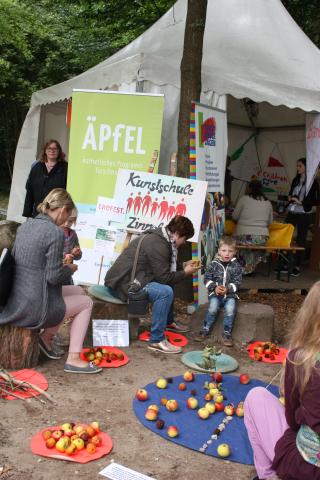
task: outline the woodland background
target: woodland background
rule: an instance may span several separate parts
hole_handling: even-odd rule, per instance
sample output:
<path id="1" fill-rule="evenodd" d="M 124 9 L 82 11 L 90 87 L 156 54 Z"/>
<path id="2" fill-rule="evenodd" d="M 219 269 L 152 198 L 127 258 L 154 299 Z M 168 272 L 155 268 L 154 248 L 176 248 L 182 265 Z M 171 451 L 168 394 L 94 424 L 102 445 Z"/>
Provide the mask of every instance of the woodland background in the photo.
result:
<path id="1" fill-rule="evenodd" d="M 107 58 L 129 43 L 152 25 L 174 4 L 175 0 L 39 0 L 0 0 L 0 179 L 0 194 L 8 195 L 10 187 L 15 151 L 21 128 L 29 106 L 31 95 L 35 91 L 66 80 L 81 73 Z M 320 47 L 320 9 L 318 0 L 283 0 L 282 2 L 294 19 L 316 45 Z"/>

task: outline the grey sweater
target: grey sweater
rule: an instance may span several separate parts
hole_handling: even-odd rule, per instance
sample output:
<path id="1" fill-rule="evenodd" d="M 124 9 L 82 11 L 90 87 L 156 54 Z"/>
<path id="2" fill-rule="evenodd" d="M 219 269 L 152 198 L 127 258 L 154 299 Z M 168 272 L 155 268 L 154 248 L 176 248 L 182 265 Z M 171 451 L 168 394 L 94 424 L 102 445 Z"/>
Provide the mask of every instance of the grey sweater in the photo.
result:
<path id="1" fill-rule="evenodd" d="M 269 235 L 269 226 L 273 220 L 273 212 L 271 202 L 268 200 L 257 200 L 247 195 L 240 198 L 232 215 L 233 220 L 237 222 L 235 233 L 235 235 Z"/>
<path id="2" fill-rule="evenodd" d="M 0 325 L 9 324 L 19 327 L 36 328 L 53 326 L 58 324 L 63 320 L 65 313 L 65 305 L 62 295 L 62 284 L 70 279 L 72 272 L 67 266 L 63 266 L 63 248 L 64 238 L 62 230 L 57 226 L 49 216 L 40 214 L 35 218 L 24 223 L 18 230 L 13 250 L 13 254 L 15 261 L 15 270 L 13 287 L 7 304 L 0 315 Z"/>

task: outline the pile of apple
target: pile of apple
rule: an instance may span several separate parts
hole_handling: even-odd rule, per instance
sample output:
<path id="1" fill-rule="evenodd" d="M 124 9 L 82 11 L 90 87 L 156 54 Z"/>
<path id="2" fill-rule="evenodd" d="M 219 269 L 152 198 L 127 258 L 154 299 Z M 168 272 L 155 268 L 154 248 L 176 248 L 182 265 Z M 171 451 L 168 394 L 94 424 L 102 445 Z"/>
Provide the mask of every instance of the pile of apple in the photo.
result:
<path id="1" fill-rule="evenodd" d="M 81 424 L 65 423 L 59 428 L 52 430 L 47 429 L 42 432 L 42 436 L 45 442 L 46 447 L 50 449 L 54 448 L 61 453 L 65 453 L 68 455 L 72 455 L 84 449 L 90 454 L 94 454 L 97 448 L 102 445 L 102 439 L 99 435 L 100 430 L 98 422 L 93 422 L 88 426 Z"/>
<path id="2" fill-rule="evenodd" d="M 275 356 L 279 354 L 280 351 L 278 346 L 275 344 L 271 342 L 260 342 L 258 343 L 257 343 L 254 349 L 254 360 L 258 361 L 262 361 L 264 359 L 262 358 L 267 358 L 271 360 L 275 360 Z"/>
<path id="3" fill-rule="evenodd" d="M 86 359 L 88 362 L 92 362 L 96 365 L 99 365 L 104 359 L 107 363 L 111 363 L 113 361 L 120 360 L 120 361 L 124 360 L 124 356 L 122 352 L 116 353 L 113 351 L 111 351 L 104 347 L 96 347 L 94 348 L 90 348 L 89 351 L 85 352 L 84 355 Z"/>

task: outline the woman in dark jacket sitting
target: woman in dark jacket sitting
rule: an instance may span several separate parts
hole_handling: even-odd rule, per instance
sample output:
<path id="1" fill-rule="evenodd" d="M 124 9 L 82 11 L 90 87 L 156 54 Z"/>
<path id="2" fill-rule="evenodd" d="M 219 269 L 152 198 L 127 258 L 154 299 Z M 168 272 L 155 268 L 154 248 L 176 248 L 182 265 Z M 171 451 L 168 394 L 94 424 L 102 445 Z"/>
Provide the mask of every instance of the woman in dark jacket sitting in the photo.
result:
<path id="1" fill-rule="evenodd" d="M 309 227 L 312 221 L 312 207 L 319 205 L 319 186 L 316 180 L 314 180 L 307 195 L 306 192 L 306 158 L 302 158 L 297 161 L 297 174 L 293 179 L 289 193 L 289 198 L 288 214 L 285 222 L 292 224 L 297 228 L 297 233 L 296 242 L 298 246 L 305 247 Z M 303 259 L 303 252 L 297 252 L 295 259 L 296 264 L 292 274 L 294 276 L 298 276 L 300 273 L 300 266 Z"/>
<path id="2" fill-rule="evenodd" d="M 68 165 L 64 157 L 61 146 L 57 140 L 49 140 L 45 145 L 41 154 L 40 160 L 35 163 L 31 168 L 26 185 L 26 194 L 23 212 L 23 216 L 28 217 L 35 217 L 38 213 L 36 209 L 38 204 L 42 202 L 49 192 L 55 188 L 66 188 L 67 178 L 67 169 Z"/>

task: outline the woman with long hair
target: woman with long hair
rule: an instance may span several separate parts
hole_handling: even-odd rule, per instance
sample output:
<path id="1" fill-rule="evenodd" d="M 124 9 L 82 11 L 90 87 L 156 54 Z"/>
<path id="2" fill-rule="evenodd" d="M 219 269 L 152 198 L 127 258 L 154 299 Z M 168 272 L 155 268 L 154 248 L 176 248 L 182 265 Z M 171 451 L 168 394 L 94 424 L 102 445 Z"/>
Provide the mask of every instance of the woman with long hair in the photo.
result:
<path id="1" fill-rule="evenodd" d="M 312 221 L 312 207 L 319 205 L 319 187 L 318 182 L 314 180 L 308 193 L 306 193 L 306 158 L 300 158 L 297 162 L 297 173 L 292 182 L 289 193 L 288 200 L 289 200 L 288 211 L 286 222 L 294 225 L 297 229 L 297 233 L 296 242 L 298 246 L 305 247 L 308 230 Z M 303 252 L 297 252 L 295 256 L 295 267 L 290 275 L 297 276 L 300 274 L 300 267 L 304 257 Z"/>
<path id="2" fill-rule="evenodd" d="M 53 342 L 53 337 L 64 319 L 72 317 L 69 351 L 65 365 L 63 370 L 70 373 L 96 373 L 102 370 L 80 359 L 80 354 L 90 319 L 93 304 L 91 299 L 85 294 L 81 287 L 72 285 L 63 286 L 77 269 L 76 264 L 63 264 L 63 256 L 64 236 L 61 227 L 68 219 L 75 206 L 70 195 L 63 189 L 53 189 L 38 206 L 38 215 L 21 226 L 18 230 L 12 253 L 15 261 L 15 270 L 13 286 L 7 303 L 0 315 L 0 325 L 8 324 L 18 327 L 33 329 L 39 331 L 39 346 L 42 353 L 51 359 L 60 359 L 65 351 L 58 351 Z"/>
<path id="3" fill-rule="evenodd" d="M 62 150 L 60 143 L 56 140 L 52 139 L 46 142 L 41 153 L 39 161 L 36 161 L 32 166 L 26 184 L 26 194 L 23 212 L 23 216 L 28 217 L 33 217 L 37 215 L 37 206 L 48 194 L 53 188 L 66 188 L 67 176 L 67 169 L 68 165 L 65 160 L 65 156 Z"/>
<path id="4" fill-rule="evenodd" d="M 290 337 L 290 345 L 281 383 L 285 404 L 284 408 L 277 398 L 264 388 L 260 387 L 253 388 L 248 394 L 244 404 L 245 412 L 244 421 L 254 453 L 254 462 L 258 476 L 256 480 L 269 480 L 279 478 L 285 480 L 320 480 L 320 335 L 320 282 L 316 282 L 313 286 L 304 301 L 296 317 Z"/>
<path id="5" fill-rule="evenodd" d="M 233 220 L 237 223 L 235 233 L 237 244 L 250 245 L 266 245 L 269 235 L 269 226 L 273 220 L 273 211 L 271 202 L 264 196 L 262 184 L 259 180 L 252 180 L 248 185 L 247 194 L 240 198 L 232 215 Z M 266 254 L 258 251 L 253 251 L 240 249 L 239 254 L 240 261 L 243 263 L 243 273 L 244 275 L 253 273 L 257 265 L 266 258 Z"/>

